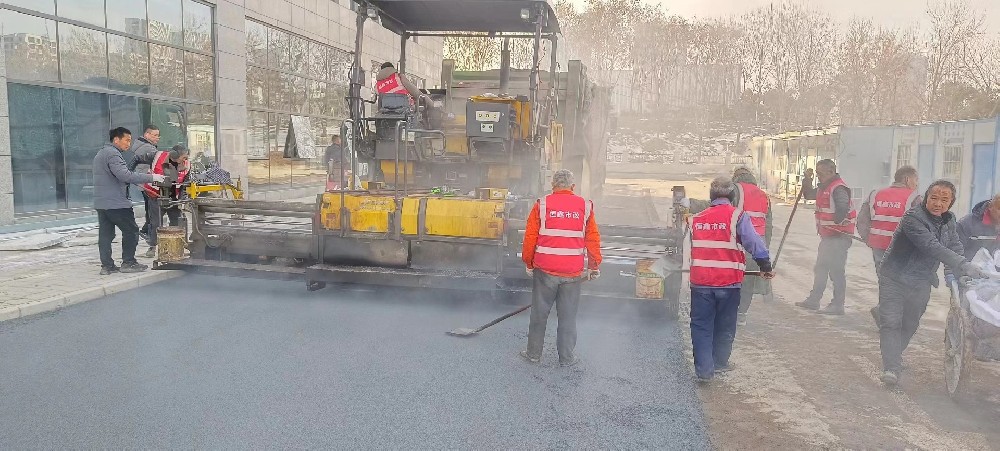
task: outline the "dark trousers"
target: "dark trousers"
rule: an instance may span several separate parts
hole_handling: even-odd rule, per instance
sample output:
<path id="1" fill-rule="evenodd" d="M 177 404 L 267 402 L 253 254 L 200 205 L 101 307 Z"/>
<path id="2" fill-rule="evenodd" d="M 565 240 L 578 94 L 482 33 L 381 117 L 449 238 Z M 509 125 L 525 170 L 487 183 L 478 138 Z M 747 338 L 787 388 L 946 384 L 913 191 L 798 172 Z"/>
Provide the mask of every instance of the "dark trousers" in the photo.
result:
<path id="1" fill-rule="evenodd" d="M 701 288 L 691 287 L 691 320 L 690 324 L 695 370 L 698 377 L 707 378 L 713 376 L 715 368 L 728 366 L 737 327 L 737 315 L 740 299 L 741 288 Z"/>
<path id="2" fill-rule="evenodd" d="M 833 296 L 831 304 L 836 305 L 844 305 L 846 294 L 846 262 L 849 249 L 852 243 L 852 238 L 845 236 L 822 237 L 818 250 L 817 258 L 814 268 L 814 284 L 808 299 L 809 302 L 818 303 L 821 299 L 825 291 L 828 279 L 833 282 Z"/>
<path id="3" fill-rule="evenodd" d="M 139 232 L 148 233 L 149 226 L 150 220 L 150 208 L 149 203 L 150 200 L 146 192 L 143 189 L 142 193 L 144 205 L 144 223 Z"/>
<path id="4" fill-rule="evenodd" d="M 168 216 L 169 226 L 178 226 L 181 212 L 177 207 L 163 209 L 160 204 L 158 198 L 149 198 L 147 205 L 147 218 L 149 222 L 149 226 L 147 234 L 148 238 L 147 243 L 151 246 L 156 246 L 158 241 L 157 236 L 157 230 L 162 224 L 162 219 L 164 212 Z"/>
<path id="5" fill-rule="evenodd" d="M 571 362 L 575 356 L 574 351 L 577 337 L 576 320 L 583 277 L 570 278 L 560 277 L 545 273 L 539 269 L 535 269 L 533 275 L 532 305 L 529 326 L 527 352 L 530 357 L 541 358 L 547 321 L 551 308 L 555 305 L 557 312 L 557 351 L 561 362 Z"/>
<path id="6" fill-rule="evenodd" d="M 135 253 L 139 238 L 138 237 L 139 228 L 135 220 L 133 208 L 124 208 L 122 209 L 98 209 L 99 233 L 98 245 L 102 267 L 109 268 L 116 266 L 113 259 L 111 245 L 116 236 L 115 227 L 122 231 L 122 263 L 136 263 Z"/>
<path id="7" fill-rule="evenodd" d="M 916 286 L 901 283 L 889 277 L 879 277 L 879 293 L 878 316 L 880 339 L 880 346 L 884 370 L 898 373 L 902 371 L 902 354 L 918 328 L 920 320 L 926 309 L 929 301 L 931 289 L 930 282 Z"/>

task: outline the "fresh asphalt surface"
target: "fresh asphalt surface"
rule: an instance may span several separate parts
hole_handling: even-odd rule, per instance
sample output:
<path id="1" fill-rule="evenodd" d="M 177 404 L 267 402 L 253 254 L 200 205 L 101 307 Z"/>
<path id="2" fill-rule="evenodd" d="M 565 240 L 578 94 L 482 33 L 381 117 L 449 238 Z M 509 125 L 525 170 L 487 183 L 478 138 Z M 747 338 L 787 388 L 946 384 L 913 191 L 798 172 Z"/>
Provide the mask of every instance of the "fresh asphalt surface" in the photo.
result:
<path id="1" fill-rule="evenodd" d="M 517 355 L 526 343 L 527 312 L 471 338 L 449 337 L 443 332 L 459 327 L 477 327 L 517 306 L 447 293 L 340 287 L 307 293 L 303 283 L 197 276 L 186 277 L 70 307 L 61 311 L 0 324 L 0 448 L 143 448 L 294 447 L 363 449 L 520 448 L 709 449 L 705 423 L 675 323 L 663 320 L 649 304 L 594 302 L 580 306 L 578 350 L 583 362 L 572 368 L 559 368 L 554 349 L 555 311 L 550 322 L 542 365 L 530 365 Z"/>

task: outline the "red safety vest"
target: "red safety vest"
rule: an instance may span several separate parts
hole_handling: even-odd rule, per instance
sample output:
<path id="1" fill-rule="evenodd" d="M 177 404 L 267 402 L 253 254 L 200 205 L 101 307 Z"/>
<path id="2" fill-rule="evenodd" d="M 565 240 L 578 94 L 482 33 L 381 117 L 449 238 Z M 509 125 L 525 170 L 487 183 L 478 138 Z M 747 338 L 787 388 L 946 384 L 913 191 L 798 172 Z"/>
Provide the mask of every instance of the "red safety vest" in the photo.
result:
<path id="1" fill-rule="evenodd" d="M 839 225 L 834 222 L 835 212 L 832 196 L 834 189 L 840 186 L 846 186 L 845 182 L 839 178 L 824 187 L 822 191 L 818 192 L 816 198 L 815 220 L 816 220 L 818 235 L 823 236 L 854 235 L 857 215 L 857 213 L 854 207 L 853 200 L 850 201 L 846 225 Z"/>
<path id="2" fill-rule="evenodd" d="M 158 151 L 155 156 L 153 164 L 150 169 L 150 173 L 163 175 L 163 164 L 167 163 L 169 156 L 169 151 Z M 149 197 L 155 198 L 159 198 L 159 188 L 151 183 L 146 183 L 143 187 L 144 190 Z M 186 161 L 181 168 L 179 167 L 177 183 L 182 183 L 187 175 L 189 166 Z M 179 187 L 177 191 L 179 194 Z"/>
<path id="3" fill-rule="evenodd" d="M 403 85 L 399 77 L 399 73 L 394 73 L 387 78 L 380 80 L 378 80 L 376 84 L 376 89 L 379 94 L 410 94 Z"/>
<path id="4" fill-rule="evenodd" d="M 582 272 L 585 267 L 585 258 L 586 254 L 585 235 L 586 224 L 592 212 L 592 202 L 576 195 L 568 194 L 549 194 L 538 201 L 539 209 L 540 227 L 532 266 L 548 273 L 569 274 Z"/>
<path id="5" fill-rule="evenodd" d="M 892 237 L 902 218 L 913 202 L 917 195 L 916 191 L 905 187 L 890 187 L 877 191 L 873 191 L 868 200 L 871 223 L 867 243 L 871 248 L 885 250 L 889 247 Z"/>
<path id="6" fill-rule="evenodd" d="M 748 183 L 740 182 L 736 184 L 739 192 L 739 203 L 736 208 L 742 210 L 749 218 L 759 236 L 764 237 L 766 230 L 766 219 L 769 208 L 769 203 L 767 195 L 758 186 Z"/>
<path id="7" fill-rule="evenodd" d="M 737 225 L 741 211 L 730 204 L 719 204 L 711 207 L 694 216 L 691 222 L 691 250 L 690 281 L 692 285 L 719 287 L 742 283 L 746 264 L 744 250 L 737 238 Z"/>

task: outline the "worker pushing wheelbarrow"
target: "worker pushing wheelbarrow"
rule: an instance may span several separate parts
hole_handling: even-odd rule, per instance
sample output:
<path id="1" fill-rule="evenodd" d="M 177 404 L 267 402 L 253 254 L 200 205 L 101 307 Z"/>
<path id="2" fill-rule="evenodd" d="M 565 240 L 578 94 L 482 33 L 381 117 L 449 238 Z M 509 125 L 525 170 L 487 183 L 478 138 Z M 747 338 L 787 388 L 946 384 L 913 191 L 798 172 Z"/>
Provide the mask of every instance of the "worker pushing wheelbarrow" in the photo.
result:
<path id="1" fill-rule="evenodd" d="M 945 375 L 946 387 L 950 396 L 954 398 L 965 390 L 971 378 L 973 356 L 984 341 L 1000 335 L 1000 275 L 994 267 L 986 270 L 990 277 L 986 279 L 974 279 L 964 278 L 950 282 L 950 308 L 947 316 L 945 334 Z"/>

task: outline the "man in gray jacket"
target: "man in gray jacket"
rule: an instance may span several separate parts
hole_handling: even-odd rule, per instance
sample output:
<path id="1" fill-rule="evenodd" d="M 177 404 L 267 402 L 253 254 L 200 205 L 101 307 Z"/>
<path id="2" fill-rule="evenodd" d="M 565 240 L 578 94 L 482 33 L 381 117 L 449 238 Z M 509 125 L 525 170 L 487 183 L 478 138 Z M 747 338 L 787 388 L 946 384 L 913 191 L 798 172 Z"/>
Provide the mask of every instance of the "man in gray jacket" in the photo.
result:
<path id="1" fill-rule="evenodd" d="M 143 135 L 134 141 L 133 151 L 134 155 L 132 161 L 128 165 L 128 170 L 143 173 L 149 170 L 155 156 L 158 150 L 157 146 L 160 139 L 160 132 L 157 126 L 150 124 L 145 127 Z M 140 230 L 140 238 L 147 239 L 144 235 L 148 233 L 151 209 L 148 195 L 143 191 L 142 195 L 144 200 L 145 218 L 144 224 Z"/>
<path id="2" fill-rule="evenodd" d="M 93 167 L 94 191 L 94 207 L 98 214 L 99 228 L 99 238 L 98 245 L 102 267 L 100 275 L 107 275 L 118 271 L 130 273 L 145 271 L 148 267 L 137 262 L 135 256 L 138 239 L 139 228 L 135 220 L 131 201 L 127 196 L 128 184 L 137 184 L 163 182 L 164 176 L 156 174 L 141 174 L 130 171 L 121 154 L 131 148 L 131 133 L 127 128 L 119 127 L 110 131 L 109 136 L 111 142 L 102 147 L 94 158 Z M 122 264 L 120 268 L 115 266 L 112 256 L 111 244 L 115 237 L 115 227 L 121 230 L 123 239 L 122 244 Z"/>
<path id="3" fill-rule="evenodd" d="M 879 326 L 881 352 L 884 372 L 881 379 L 886 385 L 893 386 L 897 384 L 902 370 L 902 354 L 916 330 L 929 302 L 931 287 L 938 285 L 937 271 L 941 262 L 945 264 L 946 280 L 958 273 L 977 278 L 985 277 L 983 273 L 965 259 L 954 215 L 949 211 L 955 200 L 956 188 L 950 181 L 938 180 L 930 185 L 920 206 L 910 209 L 903 217 L 893 236 L 891 244 L 878 268 L 879 298 L 877 322 Z"/>

